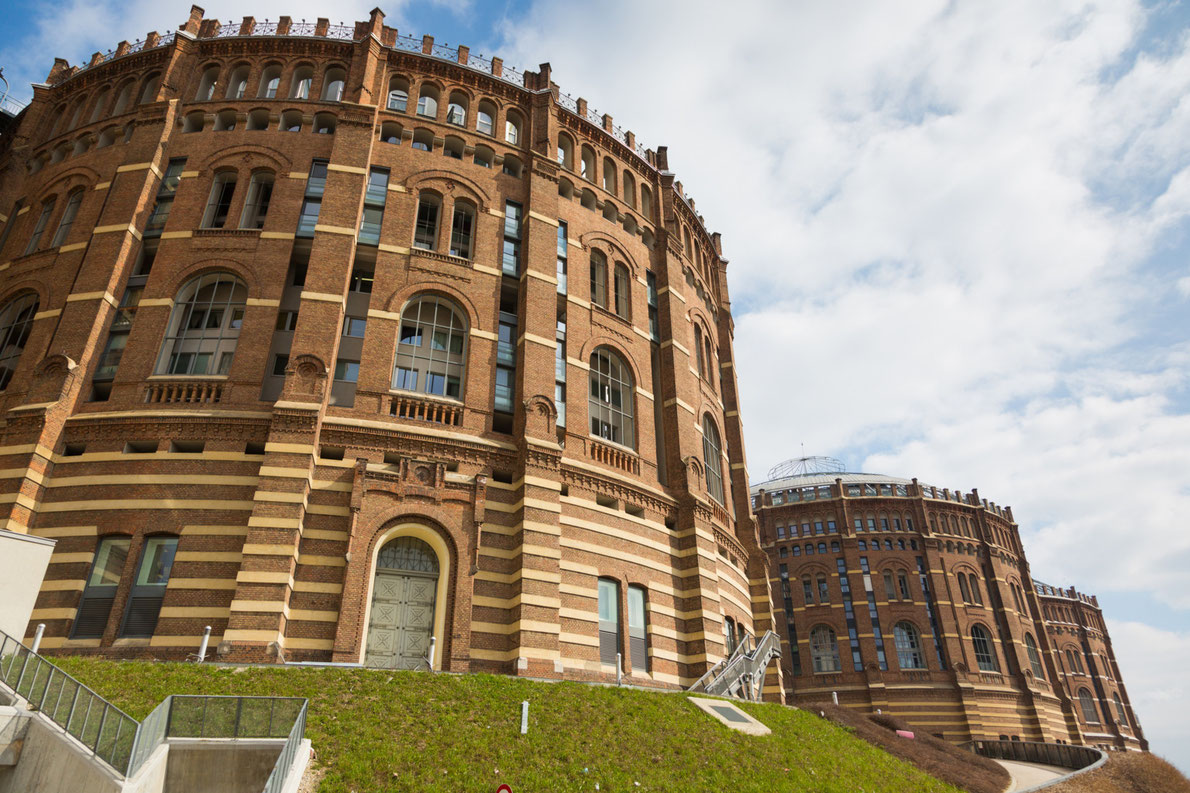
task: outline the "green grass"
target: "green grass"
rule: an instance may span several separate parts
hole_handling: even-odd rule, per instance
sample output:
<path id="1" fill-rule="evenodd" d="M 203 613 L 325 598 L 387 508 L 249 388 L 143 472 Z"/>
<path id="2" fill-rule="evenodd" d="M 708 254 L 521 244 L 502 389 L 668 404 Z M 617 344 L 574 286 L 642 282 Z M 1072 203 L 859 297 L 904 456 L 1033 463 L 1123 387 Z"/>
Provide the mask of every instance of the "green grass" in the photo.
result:
<path id="1" fill-rule="evenodd" d="M 834 793 L 885 793 L 957 791 L 813 714 L 776 705 L 745 703 L 742 707 L 773 730 L 770 736 L 753 737 L 729 730 L 685 701 L 685 695 L 561 683 L 544 683 L 490 675 L 460 676 L 362 670 L 252 667 L 235 669 L 205 665 L 109 661 L 67 656 L 54 661 L 137 718 L 142 718 L 169 693 L 297 696 L 310 698 L 307 734 L 325 771 L 320 793 L 391 791 L 492 791 L 507 782 L 515 793 L 561 791 L 608 791 L 818 791 Z M 529 735 L 519 735 L 520 701 L 530 701 Z"/>

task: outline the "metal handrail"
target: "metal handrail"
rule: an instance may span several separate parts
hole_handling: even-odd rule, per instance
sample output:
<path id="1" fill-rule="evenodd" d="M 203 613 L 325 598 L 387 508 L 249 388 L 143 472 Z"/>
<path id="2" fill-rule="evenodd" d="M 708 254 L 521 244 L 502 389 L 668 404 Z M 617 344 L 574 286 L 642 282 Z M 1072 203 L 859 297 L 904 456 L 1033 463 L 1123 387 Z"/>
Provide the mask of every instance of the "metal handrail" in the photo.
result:
<path id="1" fill-rule="evenodd" d="M 59 669 L 43 657 L 4 632 L 0 630 L 0 681 L 17 696 L 25 700 L 88 749 L 92 755 L 120 774 L 124 774 L 129 768 L 141 724 L 73 677 Z"/>
<path id="2" fill-rule="evenodd" d="M 53 721 L 119 775 L 132 778 L 166 738 L 222 738 L 226 739 L 287 738 L 265 790 L 270 793 L 281 790 L 272 780 L 277 776 L 283 781 L 304 734 L 308 704 L 307 698 L 222 695 L 169 695 L 141 723 L 14 638 L 0 630 L 0 682 Z"/>
<path id="3" fill-rule="evenodd" d="M 745 690 L 752 698 L 756 698 L 763 679 L 763 672 L 774 656 L 780 657 L 780 640 L 778 635 L 771 630 L 758 640 L 753 635 L 747 635 L 737 646 L 729 658 L 719 662 L 690 687 L 691 691 L 701 690 L 709 694 L 733 694 L 741 683 L 750 684 L 752 690 Z"/>
<path id="4" fill-rule="evenodd" d="M 1071 769 L 1071 773 L 1047 781 L 1019 792 L 1032 793 L 1067 780 L 1074 776 L 1097 769 L 1107 761 L 1109 754 L 1095 747 L 1074 744 L 1027 741 L 997 740 L 977 740 L 959 744 L 959 746 L 981 756 L 994 759 L 1043 764 Z"/>

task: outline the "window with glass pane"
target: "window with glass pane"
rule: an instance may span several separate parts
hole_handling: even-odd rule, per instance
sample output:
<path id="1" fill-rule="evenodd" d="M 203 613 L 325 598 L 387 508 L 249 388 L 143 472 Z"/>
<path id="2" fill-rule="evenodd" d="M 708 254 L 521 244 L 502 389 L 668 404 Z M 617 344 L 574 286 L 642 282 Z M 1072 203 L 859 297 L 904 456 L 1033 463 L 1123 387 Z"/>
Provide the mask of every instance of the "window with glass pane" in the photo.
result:
<path id="1" fill-rule="evenodd" d="M 1121 726 L 1127 727 L 1129 723 L 1122 701 L 1118 693 L 1113 692 L 1112 696 L 1115 708 L 1117 713 L 1118 721 Z"/>
<path id="2" fill-rule="evenodd" d="M 834 630 L 826 626 L 818 626 L 810 632 L 810 644 L 814 673 L 828 673 L 841 671 L 841 664 L 838 652 L 837 639 Z"/>
<path id="3" fill-rule="evenodd" d="M 364 338 L 366 327 L 366 317 L 353 317 L 349 316 L 345 317 L 343 335 L 355 338 Z"/>
<path id="4" fill-rule="evenodd" d="M 28 255 L 36 251 L 55 204 L 55 198 L 51 198 L 43 202 L 40 213 L 32 234 L 24 251 L 24 255 Z"/>
<path id="5" fill-rule="evenodd" d="M 178 541 L 176 537 L 152 537 L 146 540 L 141 563 L 135 583 L 136 586 L 165 586 L 168 582 Z"/>
<path id="6" fill-rule="evenodd" d="M 1099 719 L 1093 695 L 1086 687 L 1079 689 L 1078 696 L 1085 722 L 1092 724 L 1099 724 Z"/>
<path id="7" fill-rule="evenodd" d="M 592 353 L 590 360 L 590 387 L 589 410 L 592 435 L 629 447 L 634 446 L 635 439 L 633 410 L 634 404 L 634 387 L 632 375 L 616 353 L 605 347 L 599 347 Z"/>
<path id="8" fill-rule="evenodd" d="M 250 182 L 248 194 L 240 224 L 241 228 L 262 229 L 267 216 L 274 184 L 274 175 L 269 172 L 257 172 L 252 175 Z"/>
<path id="9" fill-rule="evenodd" d="M 1034 676 L 1038 679 L 1045 680 L 1044 669 L 1035 640 L 1032 634 L 1026 633 L 1024 639 L 1027 653 Z"/>
<path id="10" fill-rule="evenodd" d="M 440 203 L 436 196 L 428 195 L 422 195 L 419 200 L 415 226 L 414 247 L 429 250 L 434 250 L 437 242 L 437 228 Z"/>
<path id="11" fill-rule="evenodd" d="M 213 182 L 202 224 L 203 228 L 222 228 L 226 222 L 236 184 L 236 174 L 232 172 L 223 172 L 216 175 Z"/>
<path id="12" fill-rule="evenodd" d="M 83 196 L 83 189 L 78 189 L 71 193 L 69 197 L 57 230 L 51 242 L 51 247 L 57 247 L 63 244 L 69 233 L 74 221 Z"/>
<path id="13" fill-rule="evenodd" d="M 990 635 L 984 627 L 976 625 L 971 628 L 971 636 L 978 668 L 982 671 L 989 672 L 998 672 L 998 665 Z"/>
<path id="14" fill-rule="evenodd" d="M 415 390 L 456 399 L 460 399 L 465 371 L 465 344 L 467 328 L 461 311 L 448 299 L 435 295 L 426 295 L 413 300 L 402 313 L 394 370 L 393 389 Z M 402 375 L 401 369 L 411 374 Z"/>
<path id="15" fill-rule="evenodd" d="M 516 315 L 501 311 L 498 327 L 497 362 L 507 366 L 514 366 L 516 362 L 516 338 L 517 320 Z"/>
<path id="16" fill-rule="evenodd" d="M 437 116 L 437 98 L 426 91 L 433 89 L 423 89 L 418 101 L 417 110 L 418 115 L 433 118 Z"/>
<path id="17" fill-rule="evenodd" d="M 0 391 L 6 389 L 19 363 L 23 350 L 26 345 L 33 326 L 33 321 L 39 306 L 39 301 L 36 293 L 26 293 L 9 302 L 0 311 Z"/>
<path id="18" fill-rule="evenodd" d="M 358 381 L 359 367 L 359 362 L 345 359 L 338 359 L 335 366 L 334 379 L 338 381 L 349 382 L 353 383 Z"/>
<path id="19" fill-rule="evenodd" d="M 389 175 L 389 171 L 386 169 L 374 168 L 370 170 L 364 198 L 365 203 L 378 205 L 383 207 L 386 201 Z"/>
<path id="20" fill-rule="evenodd" d="M 492 135 L 494 127 L 492 115 L 488 112 L 481 108 L 478 112 L 477 119 L 477 131 L 483 134 Z"/>
<path id="21" fill-rule="evenodd" d="M 603 253 L 597 250 L 592 250 L 590 257 L 590 287 L 591 303 L 605 309 L 608 309 L 608 279 L 607 260 Z"/>
<path id="22" fill-rule="evenodd" d="M 383 207 L 364 205 L 357 241 L 361 244 L 374 246 L 379 244 L 384 211 Z"/>
<path id="23" fill-rule="evenodd" d="M 911 599 L 907 576 L 904 572 L 898 572 L 897 576 L 898 586 L 901 598 L 907 600 Z"/>
<path id="24" fill-rule="evenodd" d="M 724 504 L 724 492 L 721 461 L 721 450 L 720 437 L 716 426 L 707 413 L 702 420 L 704 461 L 706 470 L 708 492 L 720 504 Z"/>
<path id="25" fill-rule="evenodd" d="M 603 664 L 615 664 L 620 650 L 619 591 L 618 582 L 610 579 L 599 578 L 598 583 L 598 598 L 600 659 Z"/>
<path id="26" fill-rule="evenodd" d="M 156 370 L 157 374 L 195 375 L 226 374 L 230 368 L 246 308 L 247 288 L 239 279 L 229 273 L 209 273 L 191 280 L 178 293 Z"/>
<path id="27" fill-rule="evenodd" d="M 907 622 L 899 622 L 894 627 L 894 637 L 900 669 L 925 669 L 925 664 L 919 632 L 915 626 Z"/>
<path id="28" fill-rule="evenodd" d="M 393 78 L 390 82 L 387 104 L 387 109 L 397 112 L 406 112 L 408 99 L 408 83 L 402 78 Z"/>
<path id="29" fill-rule="evenodd" d="M 473 239 L 474 217 L 474 210 L 466 205 L 456 204 L 453 214 L 450 249 L 450 255 L 467 259 L 471 258 Z"/>
<path id="30" fill-rule="evenodd" d="M 825 603 L 829 602 L 829 592 L 827 579 L 823 576 L 820 575 L 817 580 L 819 603 Z"/>
<path id="31" fill-rule="evenodd" d="M 87 587 L 100 586 L 118 586 L 126 563 L 130 545 L 130 539 L 126 537 L 110 537 L 102 540 L 96 554 L 91 573 L 87 580 Z"/>
<path id="32" fill-rule="evenodd" d="M 308 198 L 303 201 L 300 212 L 297 233 L 302 236 L 312 236 L 319 218 L 321 201 L 316 198 Z"/>

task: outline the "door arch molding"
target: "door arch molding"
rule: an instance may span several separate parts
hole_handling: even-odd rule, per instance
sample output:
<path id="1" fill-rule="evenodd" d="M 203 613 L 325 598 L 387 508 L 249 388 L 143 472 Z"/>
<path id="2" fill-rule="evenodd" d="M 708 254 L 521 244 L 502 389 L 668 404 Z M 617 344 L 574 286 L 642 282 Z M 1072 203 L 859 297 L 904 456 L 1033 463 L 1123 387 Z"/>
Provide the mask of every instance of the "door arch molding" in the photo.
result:
<path id="1" fill-rule="evenodd" d="M 436 638 L 435 655 L 432 666 L 434 670 L 442 670 L 442 659 L 448 649 L 446 629 L 450 582 L 453 576 L 452 557 L 449 546 L 443 537 L 432 528 L 422 523 L 399 519 L 395 523 L 380 532 L 373 542 L 370 552 L 363 619 L 360 624 L 362 635 L 357 661 L 362 664 L 366 656 L 372 605 L 376 577 L 378 556 L 382 548 L 391 541 L 404 537 L 411 537 L 425 542 L 437 557 L 439 569 L 436 588 L 432 636 Z"/>

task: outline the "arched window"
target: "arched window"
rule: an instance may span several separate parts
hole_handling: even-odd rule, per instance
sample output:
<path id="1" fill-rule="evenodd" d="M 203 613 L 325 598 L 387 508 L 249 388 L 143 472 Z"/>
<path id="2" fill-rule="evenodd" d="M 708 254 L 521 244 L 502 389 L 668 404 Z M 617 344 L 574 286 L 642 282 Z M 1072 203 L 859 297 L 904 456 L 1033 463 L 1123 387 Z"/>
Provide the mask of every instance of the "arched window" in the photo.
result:
<path id="1" fill-rule="evenodd" d="M 85 191 L 80 187 L 70 193 L 58 227 L 51 242 L 51 247 L 57 247 L 63 244 L 69 234 Z"/>
<path id="2" fill-rule="evenodd" d="M 981 625 L 976 624 L 971 627 L 971 636 L 978 668 L 982 671 L 989 672 L 998 672 L 998 666 L 992 641 L 989 632 Z"/>
<path id="3" fill-rule="evenodd" d="M 255 109 L 249 112 L 246 128 L 248 130 L 267 130 L 269 123 L 269 112 L 264 109 Z"/>
<path id="4" fill-rule="evenodd" d="M 596 169 L 595 162 L 595 155 L 593 149 L 589 146 L 584 144 L 581 148 L 580 177 L 589 181 L 594 182 Z"/>
<path id="5" fill-rule="evenodd" d="M 449 251 L 450 255 L 470 260 L 473 251 L 475 220 L 475 208 L 469 204 L 457 200 L 454 205 L 452 220 L 450 247 Z"/>
<path id="6" fill-rule="evenodd" d="M 622 318 L 631 320 L 630 280 L 631 281 L 627 266 L 622 263 L 617 262 L 614 271 L 615 303 L 615 313 Z"/>
<path id="7" fill-rule="evenodd" d="M 971 602 L 971 597 L 969 587 L 968 589 L 967 577 L 965 573 L 961 572 L 957 574 L 961 595 L 964 602 Z"/>
<path id="8" fill-rule="evenodd" d="M 507 154 L 503 156 L 502 169 L 502 173 L 517 179 L 521 178 L 523 171 L 523 164 L 519 158 L 511 154 Z"/>
<path id="9" fill-rule="evenodd" d="M 303 114 L 298 110 L 286 110 L 281 115 L 279 128 L 281 131 L 300 132 L 302 125 Z"/>
<path id="10" fill-rule="evenodd" d="M 447 135 L 444 140 L 443 151 L 443 155 L 450 158 L 462 160 L 465 149 L 465 142 L 462 138 L 452 135 Z"/>
<path id="11" fill-rule="evenodd" d="M 205 124 L 205 114 L 201 111 L 196 111 L 185 115 L 183 123 L 183 133 L 190 133 L 203 131 Z"/>
<path id="12" fill-rule="evenodd" d="M 208 205 L 201 224 L 203 228 L 224 228 L 236 186 L 236 173 L 232 171 L 223 171 L 215 175 L 208 201 Z"/>
<path id="13" fill-rule="evenodd" d="M 1079 689 L 1078 696 L 1080 705 L 1085 721 L 1089 724 L 1099 724 L 1099 718 L 1094 699 L 1092 694 L 1088 688 L 1084 687 Z"/>
<path id="14" fill-rule="evenodd" d="M 33 320 L 38 310 L 39 302 L 36 294 L 28 293 L 11 301 L 0 310 L 0 391 L 6 389 L 16 369 L 32 328 Z"/>
<path id="15" fill-rule="evenodd" d="M 258 171 L 252 174 L 245 204 L 240 223 L 240 228 L 257 229 L 263 228 L 271 200 L 275 177 L 271 171 Z"/>
<path id="16" fill-rule="evenodd" d="M 106 107 L 108 98 L 110 91 L 108 88 L 103 88 L 97 94 L 93 102 L 92 111 L 87 123 L 92 123 L 97 121 L 101 118 L 102 114 Z"/>
<path id="17" fill-rule="evenodd" d="M 441 213 L 442 201 L 440 195 L 424 190 L 419 196 L 414 235 L 413 247 L 431 251 L 436 249 L 438 230 L 439 217 Z"/>
<path id="18" fill-rule="evenodd" d="M 724 504 L 724 492 L 721 462 L 721 446 L 719 434 L 716 426 L 709 414 L 705 414 L 702 422 L 704 462 L 706 467 L 707 489 L 711 496 L 720 504 Z"/>
<path id="19" fill-rule="evenodd" d="M 482 100 L 478 103 L 476 128 L 479 133 L 491 136 L 494 132 L 494 120 L 496 116 L 496 108 L 494 104 L 487 100 Z"/>
<path id="20" fill-rule="evenodd" d="M 841 672 L 841 667 L 836 636 L 834 630 L 826 626 L 817 626 L 810 632 L 810 643 L 813 668 L 815 673 L 826 673 Z"/>
<path id="21" fill-rule="evenodd" d="M 465 361 L 467 325 L 462 313 L 452 301 L 437 295 L 427 294 L 415 298 L 403 309 L 395 359 L 392 388 L 461 400 L 465 377 Z"/>
<path id="22" fill-rule="evenodd" d="M 1127 727 L 1129 723 L 1125 710 L 1118 692 L 1113 692 L 1112 697 L 1114 705 L 1116 710 L 1118 721 L 1121 726 Z"/>
<path id="23" fill-rule="evenodd" d="M 926 668 L 920 635 L 917 629 L 911 622 L 899 622 L 894 627 L 894 637 L 898 658 L 898 662 L 901 669 L 922 669 Z"/>
<path id="24" fill-rule="evenodd" d="M 432 132 L 424 128 L 414 129 L 412 140 L 412 148 L 415 150 L 428 151 L 432 151 L 434 136 Z"/>
<path id="25" fill-rule="evenodd" d="M 257 96 L 260 98 L 273 99 L 277 97 L 282 70 L 280 65 L 276 64 L 271 64 L 264 69 L 261 76 Z"/>
<path id="26" fill-rule="evenodd" d="M 1042 663 L 1034 637 L 1031 633 L 1025 632 L 1024 641 L 1029 661 L 1035 678 L 1044 680 L 1045 676 Z"/>
<path id="27" fill-rule="evenodd" d="M 104 633 L 116 592 L 125 568 L 130 548 L 130 538 L 126 536 L 108 536 L 100 539 L 83 591 L 79 607 L 72 627 L 71 638 L 99 638 Z"/>
<path id="28" fill-rule="evenodd" d="M 224 96 L 228 99 L 233 100 L 243 99 L 246 93 L 249 70 L 248 65 L 240 65 L 234 69 L 228 81 L 227 89 Z"/>
<path id="29" fill-rule="evenodd" d="M 473 163 L 485 168 L 491 168 L 494 160 L 494 153 L 492 149 L 483 145 L 475 145 Z"/>
<path id="30" fill-rule="evenodd" d="M 467 96 L 463 92 L 455 91 L 450 94 L 447 113 L 447 123 L 465 128 L 467 121 L 467 111 L 469 103 Z"/>
<path id="31" fill-rule="evenodd" d="M 217 114 L 214 129 L 216 131 L 234 131 L 237 121 L 237 115 L 235 111 L 229 109 L 221 111 Z"/>
<path id="32" fill-rule="evenodd" d="M 126 607 L 120 636 L 151 636 L 154 632 L 172 569 L 179 537 L 170 535 L 158 535 L 145 538 L 141 553 L 141 558 Z"/>
<path id="33" fill-rule="evenodd" d="M 437 87 L 430 85 L 423 85 L 420 89 L 417 107 L 417 114 L 422 116 L 436 119 L 439 93 Z"/>
<path id="34" fill-rule="evenodd" d="M 383 122 L 381 126 L 380 141 L 395 145 L 399 145 L 401 141 L 403 130 L 402 126 L 395 122 Z"/>
<path id="35" fill-rule="evenodd" d="M 648 186 L 642 184 L 640 189 L 641 199 L 641 212 L 649 222 L 653 221 L 652 195 Z"/>
<path id="36" fill-rule="evenodd" d="M 55 206 L 56 201 L 56 197 L 50 197 L 43 202 L 39 216 L 23 254 L 28 255 L 36 251 Z"/>
<path id="37" fill-rule="evenodd" d="M 590 391 L 589 404 L 591 435 L 625 446 L 633 448 L 635 443 L 634 420 L 634 386 L 632 374 L 616 353 L 609 348 L 599 347 L 590 356 Z"/>
<path id="38" fill-rule="evenodd" d="M 616 183 L 617 167 L 615 162 L 610 158 L 604 158 L 603 163 L 603 179 L 602 183 L 603 189 L 615 196 L 616 192 Z"/>
<path id="39" fill-rule="evenodd" d="M 599 624 L 599 654 L 601 664 L 616 665 L 617 656 L 621 651 L 621 630 L 619 600 L 619 584 L 615 579 L 599 578 L 597 587 Z"/>
<path id="40" fill-rule="evenodd" d="M 158 72 L 146 78 L 139 102 L 141 104 L 155 102 L 161 86 L 161 76 Z"/>
<path id="41" fill-rule="evenodd" d="M 703 335 L 702 330 L 699 324 L 695 323 L 694 325 L 695 345 L 695 351 L 694 356 L 696 360 L 698 374 L 701 378 L 705 376 L 705 366 L 703 356 Z"/>
<path id="42" fill-rule="evenodd" d="M 82 97 L 76 101 L 72 115 L 66 129 L 71 130 L 77 127 L 82 119 L 87 103 L 87 97 Z"/>
<path id="43" fill-rule="evenodd" d="M 186 375 L 227 375 L 231 368 L 246 308 L 247 288 L 237 277 L 225 272 L 203 274 L 184 285 L 177 296 L 156 370 L 157 374 Z"/>
<path id="44" fill-rule="evenodd" d="M 311 66 L 305 65 L 296 69 L 291 78 L 290 98 L 299 99 L 309 99 L 312 84 L 313 70 Z"/>
<path id="45" fill-rule="evenodd" d="M 134 88 L 134 82 L 130 80 L 122 85 L 117 95 L 117 99 L 113 108 L 112 115 L 118 115 L 124 112 L 130 107 Z"/>
<path id="46" fill-rule="evenodd" d="M 706 360 L 706 379 L 713 390 L 715 387 L 715 374 L 717 370 L 711 344 L 711 335 L 709 331 L 704 335 L 704 349 Z"/>
<path id="47" fill-rule="evenodd" d="M 607 261 L 605 255 L 597 249 L 592 249 L 590 256 L 590 294 L 592 303 L 604 309 L 608 308 L 608 281 Z"/>
<path id="48" fill-rule="evenodd" d="M 521 121 L 519 115 L 509 111 L 506 119 L 505 130 L 505 139 L 507 143 L 514 145 L 519 145 L 521 134 Z"/>
<path id="49" fill-rule="evenodd" d="M 216 65 L 206 67 L 201 76 L 195 97 L 195 101 L 207 101 L 213 99 L 219 74 L 220 67 Z"/>
<path id="50" fill-rule="evenodd" d="M 398 76 L 390 77 L 387 101 L 387 109 L 395 112 L 406 112 L 408 100 L 409 83 L 406 78 Z"/>
<path id="51" fill-rule="evenodd" d="M 981 590 L 977 576 L 973 573 L 968 576 L 972 598 L 975 603 L 979 605 L 983 605 Z"/>
<path id="52" fill-rule="evenodd" d="M 321 97 L 323 101 L 339 102 L 342 101 L 344 91 L 346 74 L 345 70 L 341 68 L 336 67 L 327 70 L 324 76 Z"/>
<path id="53" fill-rule="evenodd" d="M 557 161 L 564 169 L 573 170 L 574 148 L 573 142 L 569 136 L 561 132 L 558 137 L 557 157 Z"/>
<path id="54" fill-rule="evenodd" d="M 337 124 L 337 117 L 330 113 L 317 113 L 314 117 L 313 131 L 317 134 L 334 134 Z"/>
<path id="55" fill-rule="evenodd" d="M 632 208 L 636 209 L 635 180 L 631 173 L 625 170 L 623 174 L 622 183 L 622 190 L 623 200 Z"/>

